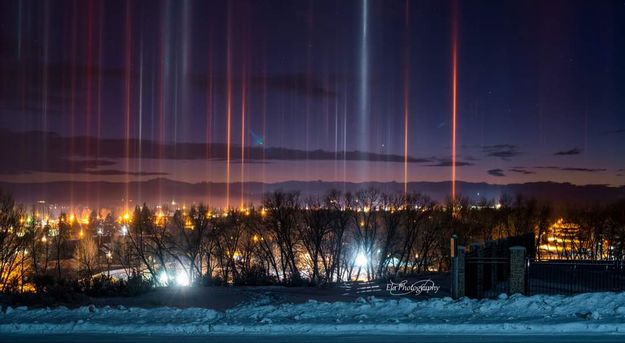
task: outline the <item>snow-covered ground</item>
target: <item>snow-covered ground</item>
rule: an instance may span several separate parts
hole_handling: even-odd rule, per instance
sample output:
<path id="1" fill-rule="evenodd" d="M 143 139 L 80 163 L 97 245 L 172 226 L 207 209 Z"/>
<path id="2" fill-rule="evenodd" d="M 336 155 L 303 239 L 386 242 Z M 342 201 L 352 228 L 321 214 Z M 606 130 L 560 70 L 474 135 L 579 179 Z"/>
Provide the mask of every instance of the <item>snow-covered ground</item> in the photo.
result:
<path id="1" fill-rule="evenodd" d="M 312 300 L 301 304 L 276 304 L 266 297 L 223 311 L 199 308 L 178 308 L 164 307 L 147 309 L 139 308 L 85 306 L 77 309 L 60 308 L 50 309 L 5 308 L 0 315 L 0 332 L 7 334 L 95 334 L 106 333 L 131 334 L 176 335 L 271 334 L 275 335 L 294 334 L 321 335 L 354 334 L 456 334 L 523 334 L 625 334 L 625 293 L 591 293 L 572 296 L 502 296 L 495 300 L 481 300 L 440 298 L 425 300 L 416 300 L 403 296 L 397 299 L 361 298 L 353 302 L 321 302 Z"/>

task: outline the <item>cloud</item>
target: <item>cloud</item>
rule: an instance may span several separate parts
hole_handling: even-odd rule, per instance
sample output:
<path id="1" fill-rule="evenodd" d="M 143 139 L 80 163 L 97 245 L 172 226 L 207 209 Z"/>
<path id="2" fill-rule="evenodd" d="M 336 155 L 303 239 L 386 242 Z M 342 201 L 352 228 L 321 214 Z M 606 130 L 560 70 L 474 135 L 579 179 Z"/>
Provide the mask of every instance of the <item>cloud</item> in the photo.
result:
<path id="1" fill-rule="evenodd" d="M 303 73 L 291 73 L 293 74 L 269 75 L 255 75 L 250 78 L 248 85 L 255 89 L 262 90 L 265 88 L 287 93 L 293 93 L 310 98 L 325 99 L 332 99 L 336 97 L 337 92 L 325 86 L 318 78 L 311 74 Z M 187 75 L 193 84 L 197 87 L 204 89 L 208 89 L 209 79 L 209 73 L 192 73 Z M 225 92 L 226 76 L 216 73 L 210 73 L 210 80 L 215 91 L 220 92 Z M 241 78 L 231 78 L 231 85 L 236 89 L 240 88 L 242 82 Z"/>
<path id="2" fill-rule="evenodd" d="M 165 176 L 169 175 L 168 173 L 158 172 L 126 172 L 122 170 L 108 169 L 104 170 L 90 170 L 82 171 L 81 173 L 92 175 L 114 176 L 119 175 L 142 176 Z"/>
<path id="3" fill-rule="evenodd" d="M 425 165 L 427 166 L 436 167 L 451 167 L 453 163 L 451 159 L 432 158 L 432 160 L 436 162 L 437 163 Z M 465 166 L 469 166 L 473 165 L 473 163 L 464 161 L 456 161 L 456 166 L 459 167 Z"/>
<path id="4" fill-rule="evenodd" d="M 491 145 L 482 147 L 482 151 L 488 156 L 497 157 L 503 160 L 508 160 L 512 158 L 522 154 L 519 150 L 517 146 L 510 144 L 498 144 L 496 145 Z"/>
<path id="5" fill-rule="evenodd" d="M 558 156 L 559 156 L 578 155 L 582 153 L 582 150 L 576 147 L 575 148 L 568 150 L 555 152 L 553 155 Z"/>
<path id="6" fill-rule="evenodd" d="M 547 166 L 538 166 L 535 168 L 542 169 L 547 169 L 564 171 L 585 172 L 593 173 L 596 172 L 604 172 L 608 170 L 604 168 L 592 168 L 572 167 L 567 167 Z"/>
<path id="7" fill-rule="evenodd" d="M 518 173 L 526 175 L 536 174 L 536 172 L 520 167 L 516 167 L 508 169 L 508 171 L 516 173 Z"/>
<path id="8" fill-rule="evenodd" d="M 131 158 L 166 160 L 225 160 L 227 156 L 227 145 L 220 143 L 191 143 L 165 144 L 148 140 L 101 139 L 83 136 L 73 137 L 64 137 L 55 133 L 38 131 L 16 132 L 0 128 L 0 161 L 11 161 L 0 165 L 0 174 L 14 174 L 37 172 L 70 173 L 77 174 L 104 175 L 162 176 L 167 174 L 151 171 L 126 171 L 113 168 L 99 169 L 116 165 L 120 159 Z M 245 148 L 245 163 L 258 163 L 270 161 L 300 160 L 319 161 L 345 160 L 351 161 L 390 162 L 404 163 L 404 155 L 383 154 L 357 151 L 337 151 L 313 150 L 309 151 L 276 147 L 266 147 L 254 146 Z M 444 161 L 433 158 L 421 158 L 408 156 L 408 163 L 424 164 Z M 241 160 L 241 147 L 232 145 L 230 157 L 233 164 Z M 22 154 L 16 158 L 13 153 L 17 143 Z M 459 160 L 457 166 L 468 165 Z M 94 151 L 98 151 L 97 158 L 94 158 Z M 129 147 L 128 154 L 126 148 L 127 142 Z M 45 151 L 39 147 L 46 147 Z"/>
<path id="9" fill-rule="evenodd" d="M 12 59 L 0 59 L 0 77 L 3 81 L 0 85 L 0 111 L 8 113 L 16 112 L 21 115 L 25 113 L 38 114 L 44 111 L 50 115 L 60 115 L 69 102 L 77 106 L 83 106 L 85 99 L 86 86 L 82 85 L 77 87 L 68 82 L 69 75 L 78 80 L 84 80 L 88 76 L 95 80 L 101 79 L 106 81 L 111 80 L 122 81 L 126 74 L 124 68 L 108 68 L 97 65 L 73 65 L 66 63 L 43 63 L 28 61 L 16 61 Z M 139 76 L 135 73 L 130 73 L 129 76 L 134 79 Z M 45 83 L 42 78 L 42 74 L 46 75 Z M 21 87 L 15 87 L 21 83 Z"/>
<path id="10" fill-rule="evenodd" d="M 498 169 L 498 168 L 496 169 L 491 169 L 487 171 L 487 173 L 493 176 L 500 177 L 504 177 L 505 175 L 504 171 L 502 169 Z"/>
<path id="11" fill-rule="evenodd" d="M 621 129 L 608 130 L 601 132 L 604 134 L 620 134 L 625 133 L 625 128 L 619 128 Z"/>

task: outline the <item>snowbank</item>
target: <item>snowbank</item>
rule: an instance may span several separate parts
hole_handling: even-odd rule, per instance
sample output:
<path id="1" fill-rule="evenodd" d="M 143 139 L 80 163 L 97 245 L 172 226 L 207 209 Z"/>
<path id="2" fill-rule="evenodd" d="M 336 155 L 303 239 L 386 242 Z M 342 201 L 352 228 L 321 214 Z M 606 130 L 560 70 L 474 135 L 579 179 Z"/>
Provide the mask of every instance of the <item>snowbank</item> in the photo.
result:
<path id="1" fill-rule="evenodd" d="M 0 332 L 37 334 L 62 333 L 175 334 L 179 335 L 260 333 L 269 334 L 297 333 L 304 334 L 360 334 L 377 333 L 425 334 L 440 333 L 474 334 L 485 333 L 493 334 L 610 333 L 625 334 L 625 293 L 591 293 L 572 296 L 502 296 L 495 300 L 480 300 L 443 298 L 418 301 L 405 297 L 395 300 L 385 300 L 372 297 L 359 299 L 353 303 L 339 302 L 331 303 L 312 301 L 302 304 L 273 304 L 266 298 L 222 312 L 209 309 L 195 308 L 178 309 L 165 307 L 152 309 L 112 307 L 98 308 L 91 306 L 74 309 L 61 308 L 47 309 L 7 308 L 0 314 Z"/>

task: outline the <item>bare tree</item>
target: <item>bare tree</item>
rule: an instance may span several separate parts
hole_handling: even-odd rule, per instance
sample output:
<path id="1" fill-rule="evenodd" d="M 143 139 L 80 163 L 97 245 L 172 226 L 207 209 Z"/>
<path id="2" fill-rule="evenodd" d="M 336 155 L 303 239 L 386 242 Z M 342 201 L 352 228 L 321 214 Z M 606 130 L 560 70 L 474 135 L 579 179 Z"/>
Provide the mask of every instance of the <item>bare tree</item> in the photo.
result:
<path id="1" fill-rule="evenodd" d="M 15 289 L 21 283 L 23 275 L 23 268 L 19 268 L 25 264 L 27 254 L 25 252 L 28 238 L 24 231 L 22 214 L 20 210 L 16 208 L 13 198 L 0 190 L 0 291 L 7 292 Z"/>
<path id="2" fill-rule="evenodd" d="M 282 269 L 283 279 L 292 282 L 299 282 L 301 277 L 297 261 L 297 245 L 299 242 L 297 235 L 297 216 L 300 209 L 298 193 L 286 193 L 278 191 L 266 195 L 263 202 L 263 206 L 267 212 L 265 223 L 272 240 L 276 242 L 280 252 L 280 262 Z"/>
<path id="3" fill-rule="evenodd" d="M 150 237 L 153 237 L 155 233 L 155 227 L 153 213 L 145 204 L 140 207 L 136 207 L 133 215 L 131 224 L 128 230 L 127 236 L 128 242 L 131 245 L 136 256 L 140 261 L 142 266 L 146 268 L 153 280 L 158 280 L 157 269 L 157 262 L 153 257 L 150 245 Z"/>
<path id="4" fill-rule="evenodd" d="M 328 248 L 325 248 L 328 252 L 327 256 L 323 255 L 322 256 L 326 272 L 326 279 L 332 282 L 332 274 L 336 275 L 335 280 L 342 281 L 342 266 L 347 265 L 344 246 L 346 244 L 345 240 L 346 234 L 345 234 L 349 227 L 351 220 L 351 213 L 347 210 L 346 199 L 337 190 L 331 190 L 326 197 L 325 202 L 325 206 L 329 211 L 331 217 L 329 222 L 330 228 L 329 239 L 327 240 Z"/>
<path id="5" fill-rule="evenodd" d="M 78 271 L 81 276 L 85 278 L 90 278 L 100 269 L 99 262 L 99 251 L 97 243 L 90 236 L 79 241 L 76 247 L 74 254 L 74 258 L 78 265 Z"/>
<path id="6" fill-rule="evenodd" d="M 191 281 L 195 280 L 195 275 L 201 275 L 200 262 L 201 258 L 202 248 L 208 238 L 208 232 L 212 227 L 208 213 L 208 209 L 203 205 L 199 205 L 190 209 L 188 214 L 183 211 L 176 211 L 173 218 L 174 242 L 176 249 L 174 255 L 184 267 L 183 261 L 177 257 L 183 256 L 189 266 L 185 268 Z"/>
<path id="7" fill-rule="evenodd" d="M 61 213 L 58 222 L 56 229 L 51 234 L 55 251 L 56 263 L 57 278 L 59 281 L 62 277 L 61 262 L 66 256 L 66 243 L 70 236 L 71 230 L 71 225 L 70 221 L 68 217 L 65 213 Z"/>
<path id="8" fill-rule="evenodd" d="M 396 258 L 396 254 L 399 249 L 400 227 L 408 209 L 407 201 L 406 197 L 400 194 L 395 194 L 389 195 L 385 194 L 381 197 L 381 201 L 377 209 L 379 214 L 382 228 L 382 237 L 380 237 L 379 247 L 376 253 L 378 257 L 378 263 L 376 273 L 376 277 L 382 277 L 392 259 Z"/>
<path id="9" fill-rule="evenodd" d="M 331 210 L 322 206 L 320 202 L 311 198 L 307 203 L 307 208 L 303 213 L 303 221 L 299 226 L 300 236 L 311 266 L 312 272 L 310 279 L 312 283 L 317 285 L 321 283 L 321 277 L 320 264 L 321 260 L 325 254 L 324 248 L 324 244 L 331 231 L 331 226 L 332 217 L 330 214 Z"/>

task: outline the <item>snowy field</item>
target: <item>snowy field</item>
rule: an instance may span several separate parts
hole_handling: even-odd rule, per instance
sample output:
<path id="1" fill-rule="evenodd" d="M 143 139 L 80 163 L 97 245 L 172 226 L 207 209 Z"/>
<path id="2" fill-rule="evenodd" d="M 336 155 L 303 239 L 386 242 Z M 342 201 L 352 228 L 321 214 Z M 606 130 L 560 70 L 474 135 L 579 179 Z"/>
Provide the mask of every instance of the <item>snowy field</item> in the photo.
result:
<path id="1" fill-rule="evenodd" d="M 577 334 L 609 336 L 617 335 L 622 342 L 625 334 L 625 293 L 591 293 L 572 296 L 502 296 L 495 300 L 471 300 L 466 298 L 456 301 L 446 297 L 426 300 L 415 300 L 405 296 L 394 299 L 382 299 L 374 297 L 359 298 L 351 302 L 322 302 L 314 300 L 298 304 L 273 302 L 270 297 L 261 297 L 253 301 L 222 311 L 203 308 L 178 308 L 164 307 L 152 308 L 84 306 L 76 309 L 61 307 L 53 309 L 35 309 L 6 307 L 0 315 L 0 331 L 6 339 L 10 335 L 37 334 L 89 334 L 104 335 L 113 333 L 127 335 L 183 335 L 187 336 L 222 335 L 298 335 L 311 337 L 345 335 L 350 336 L 399 334 L 406 335 L 429 335 L 448 334 L 461 336 L 466 335 L 498 334 L 509 335 L 570 335 Z"/>

